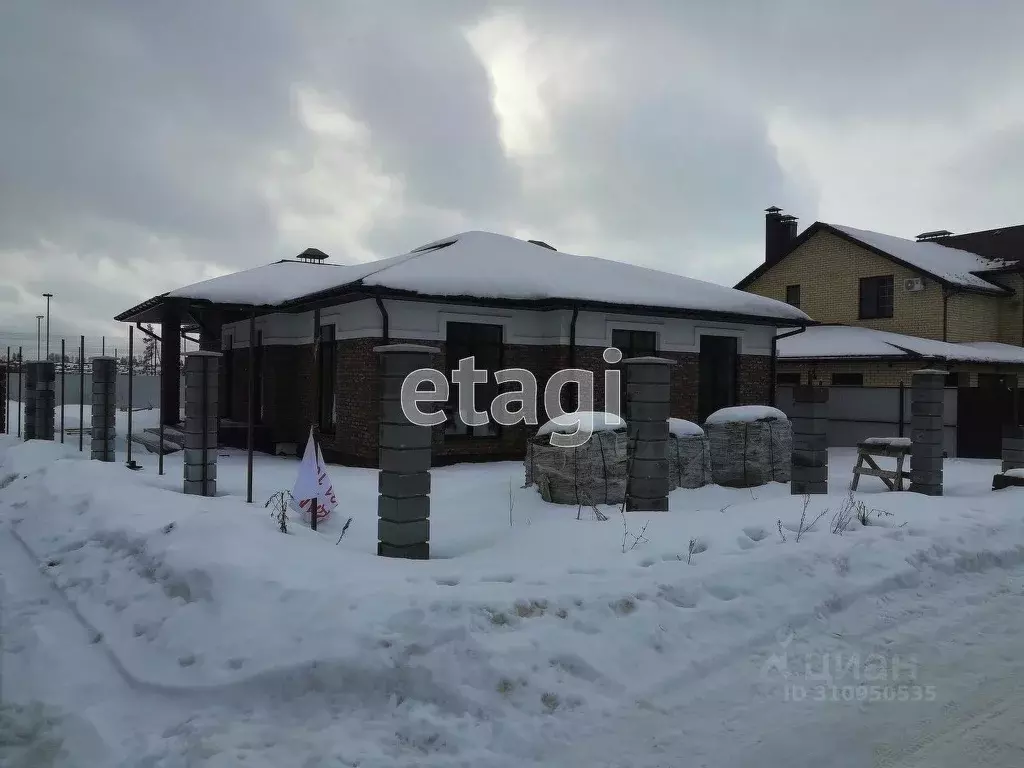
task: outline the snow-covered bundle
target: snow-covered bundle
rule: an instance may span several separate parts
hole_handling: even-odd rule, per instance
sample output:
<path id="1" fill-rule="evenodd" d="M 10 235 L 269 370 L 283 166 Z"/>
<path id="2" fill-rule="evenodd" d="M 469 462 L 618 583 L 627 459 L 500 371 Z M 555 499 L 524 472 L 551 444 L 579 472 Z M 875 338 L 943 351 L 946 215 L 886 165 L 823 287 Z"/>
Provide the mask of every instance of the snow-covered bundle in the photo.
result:
<path id="1" fill-rule="evenodd" d="M 773 408 L 757 406 L 722 409 L 708 417 L 705 427 L 709 439 L 712 477 L 716 484 L 731 487 L 755 487 L 772 481 L 789 482 L 791 475 L 790 465 L 793 441 L 791 424 L 782 412 Z"/>
<path id="2" fill-rule="evenodd" d="M 579 505 L 606 504 L 620 504 L 624 499 L 627 469 L 627 442 L 625 422 L 608 413 L 613 419 L 594 418 L 590 420 L 596 431 L 583 446 L 566 448 L 551 445 L 549 435 L 554 430 L 573 432 L 575 423 L 552 426 L 550 422 L 528 441 L 525 462 L 526 486 L 536 485 L 543 499 L 548 502 Z"/>
<path id="3" fill-rule="evenodd" d="M 669 464 L 669 489 L 682 487 L 690 489 L 702 487 L 712 482 L 710 443 L 703 429 L 694 423 L 680 419 L 669 419 L 670 431 L 667 449 Z"/>

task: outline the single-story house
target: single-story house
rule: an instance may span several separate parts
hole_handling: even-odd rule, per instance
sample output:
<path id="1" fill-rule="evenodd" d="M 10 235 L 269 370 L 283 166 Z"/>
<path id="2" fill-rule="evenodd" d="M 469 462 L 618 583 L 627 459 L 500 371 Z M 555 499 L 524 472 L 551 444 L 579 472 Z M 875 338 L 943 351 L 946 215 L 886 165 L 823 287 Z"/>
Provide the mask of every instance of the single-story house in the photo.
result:
<path id="1" fill-rule="evenodd" d="M 385 343 L 425 343 L 438 348 L 434 367 L 450 373 L 461 358 L 474 355 L 478 369 L 525 368 L 534 373 L 541 388 L 557 369 L 572 367 L 594 371 L 596 407 L 604 403 L 604 350 L 615 345 L 628 357 L 656 354 L 673 359 L 672 416 L 700 421 L 717 408 L 739 404 L 768 404 L 773 398 L 776 329 L 802 327 L 812 322 L 804 312 L 781 301 L 669 273 L 613 261 L 561 252 L 542 242 L 469 231 L 431 243 L 396 257 L 359 264 L 331 264 L 324 253 L 311 248 L 298 257 L 207 280 L 156 296 L 116 316 L 122 322 L 161 324 L 163 382 L 178 382 L 181 333 L 197 330 L 202 348 L 222 351 L 220 408 L 222 440 L 229 445 L 244 445 L 249 405 L 249 363 L 254 367 L 253 401 L 258 448 L 267 451 L 302 443 L 311 425 L 317 424 L 327 460 L 370 466 L 377 460 L 378 400 L 377 346 Z M 436 462 L 523 457 L 528 427 L 467 427 L 458 420 L 454 387 L 448 422 L 435 430 Z M 172 426 L 180 421 L 180 393 L 175 384 L 162 388 L 163 422 Z M 493 378 L 476 388 L 481 410 L 498 390 Z"/>

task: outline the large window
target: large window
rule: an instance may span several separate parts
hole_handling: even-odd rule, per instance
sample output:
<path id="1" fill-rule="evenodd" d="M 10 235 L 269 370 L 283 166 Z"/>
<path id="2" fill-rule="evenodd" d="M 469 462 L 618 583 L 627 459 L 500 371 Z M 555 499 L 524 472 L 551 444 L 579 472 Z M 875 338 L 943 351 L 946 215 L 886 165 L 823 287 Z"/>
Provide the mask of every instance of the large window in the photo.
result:
<path id="1" fill-rule="evenodd" d="M 336 360 L 335 328 L 333 324 L 320 326 L 320 345 L 318 359 L 319 395 L 318 412 L 319 429 L 321 433 L 334 434 L 336 427 L 336 402 L 337 396 L 336 375 L 337 371 Z"/>
<path id="2" fill-rule="evenodd" d="M 894 279 L 892 275 L 860 278 L 859 311 L 860 319 L 892 318 L 893 314 L 894 288 Z"/>
<path id="3" fill-rule="evenodd" d="M 620 350 L 624 359 L 657 355 L 657 332 L 623 329 L 612 329 L 612 346 Z M 621 386 L 619 403 L 620 413 L 625 418 L 626 410 L 625 394 L 626 380 L 626 373 L 621 366 L 611 366 L 621 370 L 620 379 Z M 596 410 L 600 411 L 604 410 L 604 403 L 595 402 L 594 406 Z"/>
<path id="4" fill-rule="evenodd" d="M 798 283 L 794 285 L 788 285 L 786 288 L 786 303 L 798 308 L 801 306 L 801 287 Z"/>
<path id="5" fill-rule="evenodd" d="M 777 385 L 784 386 L 799 386 L 801 383 L 801 373 L 778 373 L 776 379 Z"/>
<path id="6" fill-rule="evenodd" d="M 498 391 L 493 373 L 503 367 L 503 329 L 502 325 L 458 322 L 448 322 L 446 333 L 446 375 L 458 368 L 460 360 L 473 356 L 475 369 L 488 371 L 488 382 L 474 385 L 476 411 L 489 411 L 490 405 Z M 459 417 L 458 402 L 458 387 L 452 386 L 450 390 L 450 399 L 446 407 L 448 418 L 445 424 L 445 436 L 453 438 L 492 438 L 498 436 L 500 428 L 488 418 L 488 423 L 480 426 L 469 426 Z"/>

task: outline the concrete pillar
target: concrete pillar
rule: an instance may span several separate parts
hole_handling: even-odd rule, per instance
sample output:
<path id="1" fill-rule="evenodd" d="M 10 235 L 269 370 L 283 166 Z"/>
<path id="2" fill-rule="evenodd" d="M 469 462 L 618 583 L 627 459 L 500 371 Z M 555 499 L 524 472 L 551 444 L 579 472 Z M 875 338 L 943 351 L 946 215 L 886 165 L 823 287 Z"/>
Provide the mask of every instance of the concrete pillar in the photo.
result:
<path id="1" fill-rule="evenodd" d="M 29 440 L 33 439 L 54 440 L 54 422 L 56 395 L 55 390 L 55 363 L 45 361 L 35 361 L 26 364 L 25 399 L 25 416 L 24 439 Z"/>
<path id="2" fill-rule="evenodd" d="M 409 344 L 392 344 L 374 348 L 380 356 L 381 391 L 380 414 L 378 525 L 378 556 L 416 559 L 429 559 L 429 502 L 432 431 L 430 427 L 414 425 L 405 417 L 400 400 L 402 384 L 407 375 L 417 369 L 431 366 L 431 356 L 439 353 L 438 348 Z"/>
<path id="3" fill-rule="evenodd" d="M 221 352 L 197 351 L 186 354 L 185 362 L 184 483 L 183 492 L 192 495 L 215 496 L 217 491 L 218 403 L 219 382 L 218 371 Z"/>
<path id="4" fill-rule="evenodd" d="M 166 305 L 163 310 L 163 317 L 161 323 L 161 399 L 162 417 L 165 425 L 177 425 L 180 419 L 181 339 L 181 319 L 179 309 L 173 305 Z"/>
<path id="5" fill-rule="evenodd" d="M 927 370 L 914 371 L 912 379 L 911 408 L 911 438 L 912 442 L 910 491 L 932 496 L 941 496 L 943 492 L 943 435 L 944 413 L 944 388 L 947 371 Z"/>
<path id="6" fill-rule="evenodd" d="M 626 412 L 628 447 L 630 454 L 626 496 L 626 509 L 632 511 L 668 511 L 669 473 L 668 450 L 671 375 L 670 367 L 674 362 L 665 358 L 653 357 L 639 357 L 622 360 L 626 370 Z"/>
<path id="7" fill-rule="evenodd" d="M 109 462 L 115 461 L 116 427 L 116 383 L 117 379 L 116 360 L 112 357 L 96 357 L 91 360 L 92 373 L 91 414 L 91 459 Z"/>
<path id="8" fill-rule="evenodd" d="M 827 441 L 829 389 L 824 387 L 799 386 L 794 388 L 794 401 L 789 417 L 793 430 L 793 447 L 791 463 L 791 495 L 828 494 L 828 458 Z"/>
<path id="9" fill-rule="evenodd" d="M 1018 426 L 1006 425 L 1003 430 L 1002 447 L 1002 473 L 1012 469 L 1024 469 L 1024 426 Z"/>

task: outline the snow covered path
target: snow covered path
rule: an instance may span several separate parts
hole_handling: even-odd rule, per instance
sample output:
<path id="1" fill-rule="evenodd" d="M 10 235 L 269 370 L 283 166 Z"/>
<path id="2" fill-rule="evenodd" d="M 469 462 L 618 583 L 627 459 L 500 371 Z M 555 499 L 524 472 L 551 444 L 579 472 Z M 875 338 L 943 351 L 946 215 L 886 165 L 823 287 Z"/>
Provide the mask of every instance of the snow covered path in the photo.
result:
<path id="1" fill-rule="evenodd" d="M 723 666 L 680 677 L 669 676 L 661 687 L 620 714 L 580 732 L 574 744 L 543 762 L 550 765 L 649 768 L 656 766 L 828 766 L 832 768 L 961 768 L 966 765 L 1014 768 L 1024 764 L 1024 670 L 1024 567 L 1012 560 L 1008 569 L 989 561 L 980 573 L 934 573 L 915 586 L 866 597 L 795 632 L 781 629 L 776 644 L 750 649 Z M 920 695 L 924 700 L 861 702 L 843 699 L 860 687 L 906 689 L 908 698 Z M 866 672 L 870 654 L 889 662 L 883 679 L 860 679 L 842 663 L 860 658 L 859 671 Z M 770 663 L 773 655 L 787 660 L 792 677 L 783 678 Z M 818 676 L 827 668 L 836 676 L 831 684 Z M 805 701 L 794 701 L 795 690 L 807 693 Z"/>

